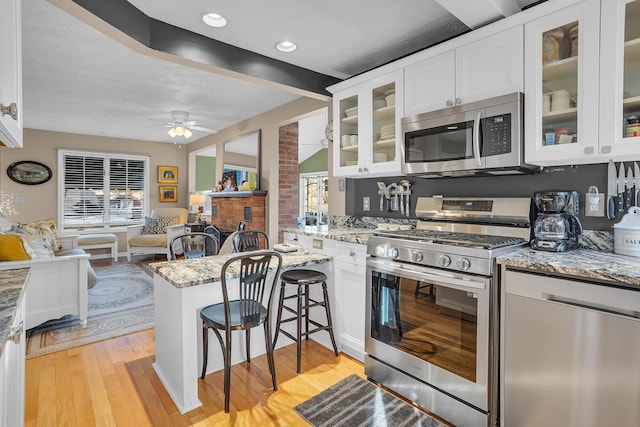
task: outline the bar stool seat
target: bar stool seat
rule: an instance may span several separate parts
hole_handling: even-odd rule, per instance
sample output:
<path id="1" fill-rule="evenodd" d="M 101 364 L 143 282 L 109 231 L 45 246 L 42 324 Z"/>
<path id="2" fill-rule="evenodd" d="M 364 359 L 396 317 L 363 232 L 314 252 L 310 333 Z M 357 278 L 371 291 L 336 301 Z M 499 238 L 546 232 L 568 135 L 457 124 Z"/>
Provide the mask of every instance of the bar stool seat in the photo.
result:
<path id="1" fill-rule="evenodd" d="M 279 332 L 296 342 L 297 352 L 297 373 L 301 373 L 301 345 L 302 337 L 308 339 L 310 334 L 326 330 L 329 334 L 335 355 L 339 356 L 333 332 L 333 328 L 326 282 L 328 277 L 322 272 L 308 269 L 292 269 L 282 273 L 280 277 L 281 286 L 275 334 L 273 346 L 275 347 Z M 324 325 L 309 318 L 309 309 L 317 306 L 324 307 L 327 321 Z M 309 297 L 309 286 L 321 283 L 323 292 L 323 301 L 318 301 Z M 296 321 L 296 337 L 281 328 L 281 323 Z M 287 296 L 285 295 L 286 285 L 297 285 L 297 293 Z M 297 299 L 296 309 L 285 305 L 285 300 Z M 282 318 L 283 309 L 288 311 L 294 315 L 286 319 Z M 305 330 L 302 332 L 302 323 L 303 317 L 305 322 Z M 312 330 L 308 329 L 310 324 L 314 325 L 316 328 Z"/>

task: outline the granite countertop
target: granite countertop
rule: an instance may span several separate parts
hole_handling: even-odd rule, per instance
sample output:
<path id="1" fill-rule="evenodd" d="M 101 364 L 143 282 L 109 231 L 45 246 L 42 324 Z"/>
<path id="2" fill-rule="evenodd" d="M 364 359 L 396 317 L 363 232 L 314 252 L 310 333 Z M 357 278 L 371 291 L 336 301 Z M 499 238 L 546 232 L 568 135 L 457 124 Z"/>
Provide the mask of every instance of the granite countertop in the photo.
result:
<path id="1" fill-rule="evenodd" d="M 313 237 L 324 238 L 351 243 L 362 244 L 366 244 L 369 236 L 371 236 L 376 231 L 375 228 L 361 228 L 342 226 L 331 226 L 322 225 L 318 226 L 306 226 L 303 228 L 299 228 L 283 229 L 282 231 L 300 235 L 305 235 Z"/>
<path id="2" fill-rule="evenodd" d="M 230 258 L 239 254 L 228 254 L 230 255 L 213 256 L 191 259 L 155 263 L 149 264 L 155 273 L 166 280 L 177 288 L 182 288 L 221 281 L 220 275 L 223 264 Z M 302 252 L 281 253 L 283 259 L 282 270 L 286 269 L 295 268 L 325 263 L 331 261 L 332 257 L 319 254 L 306 254 Z M 227 270 L 233 273 L 230 278 L 238 277 L 237 271 Z"/>
<path id="3" fill-rule="evenodd" d="M 0 270 L 0 357 L 9 336 L 10 328 L 16 315 L 17 307 L 23 290 L 29 276 L 30 268 L 20 268 L 22 269 Z"/>
<path id="4" fill-rule="evenodd" d="M 640 258 L 616 254 L 609 252 L 584 249 L 578 249 L 561 253 L 540 251 L 525 248 L 515 252 L 498 257 L 496 261 L 500 264 L 541 272 L 597 281 L 640 290 Z"/>

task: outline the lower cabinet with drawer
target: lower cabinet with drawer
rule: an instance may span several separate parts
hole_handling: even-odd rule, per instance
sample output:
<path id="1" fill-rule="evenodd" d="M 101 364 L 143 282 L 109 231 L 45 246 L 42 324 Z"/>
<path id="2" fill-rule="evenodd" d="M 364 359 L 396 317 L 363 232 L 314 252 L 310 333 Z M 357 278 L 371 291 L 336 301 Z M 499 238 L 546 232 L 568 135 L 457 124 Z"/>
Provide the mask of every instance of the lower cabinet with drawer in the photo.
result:
<path id="1" fill-rule="evenodd" d="M 334 256 L 336 305 L 335 309 L 334 320 L 338 334 L 337 338 L 340 344 L 341 351 L 359 360 L 364 361 L 366 284 L 366 245 L 347 243 L 337 243 Z"/>

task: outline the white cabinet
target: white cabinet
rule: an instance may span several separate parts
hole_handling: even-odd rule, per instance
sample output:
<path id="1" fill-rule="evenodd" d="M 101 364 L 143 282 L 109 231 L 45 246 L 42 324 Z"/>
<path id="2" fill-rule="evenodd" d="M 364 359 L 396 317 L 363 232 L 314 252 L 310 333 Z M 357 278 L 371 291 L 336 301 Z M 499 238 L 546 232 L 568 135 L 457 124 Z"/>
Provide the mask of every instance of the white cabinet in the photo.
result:
<path id="1" fill-rule="evenodd" d="M 612 0 L 602 2 L 601 11 L 600 78 L 600 157 L 603 162 L 611 159 L 620 161 L 640 158 L 640 80 L 638 76 L 640 72 L 640 0 Z"/>
<path id="2" fill-rule="evenodd" d="M 405 115 L 409 116 L 461 104 L 510 93 L 523 91 L 523 34 L 522 26 L 518 26 L 432 57 L 406 67 L 404 76 L 405 86 Z"/>
<path id="3" fill-rule="evenodd" d="M 366 285 L 366 245 L 346 243 L 337 243 L 334 257 L 336 304 L 334 319 L 339 336 L 338 340 L 342 351 L 359 360 L 364 362 Z"/>
<path id="4" fill-rule="evenodd" d="M 26 341 L 24 324 L 25 302 L 25 298 L 20 298 L 20 303 L 17 310 L 17 314 L 10 328 L 10 334 L 9 338 L 5 344 L 0 355 L 0 426 L 24 426 L 24 414 L 25 372 L 25 341 Z"/>
<path id="5" fill-rule="evenodd" d="M 588 0 L 525 23 L 525 162 L 542 166 L 588 163 L 598 162 L 598 84 L 600 17 L 599 0 Z"/>
<path id="6" fill-rule="evenodd" d="M 333 109 L 334 137 L 334 155 L 333 176 L 368 177 L 395 176 L 401 174 L 400 149 L 400 121 L 404 114 L 403 87 L 402 70 L 397 70 L 366 82 L 334 93 Z"/>
<path id="7" fill-rule="evenodd" d="M 21 41 L 21 0 L 3 0 L 0 4 L 0 101 L 2 109 L 0 113 L 0 146 L 19 147 L 23 145 L 22 138 L 22 64 Z"/>

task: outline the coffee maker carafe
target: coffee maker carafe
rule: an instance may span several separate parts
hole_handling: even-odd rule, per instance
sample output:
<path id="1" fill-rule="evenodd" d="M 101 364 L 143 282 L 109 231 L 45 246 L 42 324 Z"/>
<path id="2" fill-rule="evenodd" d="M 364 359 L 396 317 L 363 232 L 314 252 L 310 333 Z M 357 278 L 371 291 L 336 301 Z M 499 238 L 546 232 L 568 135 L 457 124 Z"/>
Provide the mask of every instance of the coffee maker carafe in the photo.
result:
<path id="1" fill-rule="evenodd" d="M 534 193 L 534 200 L 537 210 L 537 215 L 534 224 L 534 238 L 530 243 L 531 249 L 558 252 L 563 252 L 578 247 L 578 239 L 582 232 L 582 226 L 578 218 L 578 192 L 563 190 L 548 190 Z"/>

